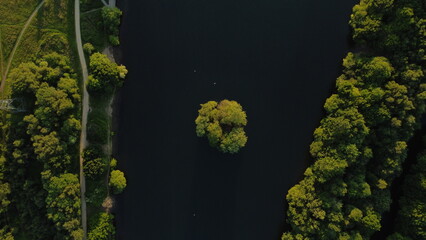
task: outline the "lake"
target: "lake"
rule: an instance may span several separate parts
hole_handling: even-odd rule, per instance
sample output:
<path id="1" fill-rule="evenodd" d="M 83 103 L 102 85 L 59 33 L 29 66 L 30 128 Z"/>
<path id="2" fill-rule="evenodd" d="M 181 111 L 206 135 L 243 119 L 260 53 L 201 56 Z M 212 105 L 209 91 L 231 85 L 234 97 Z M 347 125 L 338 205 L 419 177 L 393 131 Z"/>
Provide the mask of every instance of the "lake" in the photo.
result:
<path id="1" fill-rule="evenodd" d="M 341 63 L 348 50 L 349 29 L 348 20 L 355 0 L 214 0 L 119 0 L 119 6 L 124 12 L 121 33 L 121 61 L 130 71 L 116 106 L 115 154 L 119 161 L 119 168 L 125 171 L 128 182 L 126 191 L 117 198 L 116 216 L 118 240 L 278 240 L 285 228 L 285 196 L 289 188 L 299 181 L 309 161 L 309 144 L 323 114 L 322 106 L 332 90 L 341 70 Z M 198 138 L 195 133 L 195 121 L 199 104 L 212 100 L 234 99 L 243 106 L 248 118 L 247 134 L 249 143 L 236 155 L 223 154 L 209 146 L 206 139 Z"/>

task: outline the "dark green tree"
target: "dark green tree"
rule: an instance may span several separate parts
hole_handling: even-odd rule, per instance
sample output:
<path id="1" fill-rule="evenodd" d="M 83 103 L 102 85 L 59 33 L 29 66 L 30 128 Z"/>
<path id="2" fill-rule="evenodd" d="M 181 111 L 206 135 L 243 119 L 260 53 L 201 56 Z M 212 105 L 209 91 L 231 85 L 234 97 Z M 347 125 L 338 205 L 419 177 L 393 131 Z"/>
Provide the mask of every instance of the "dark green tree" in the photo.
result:
<path id="1" fill-rule="evenodd" d="M 399 201 L 400 208 L 396 224 L 398 233 L 387 239 L 398 239 L 397 236 L 399 236 L 403 239 L 410 239 L 417 240 L 426 239 L 426 152 L 424 152 L 418 156 L 417 163 L 413 165 L 403 184 L 403 194 Z"/>
<path id="2" fill-rule="evenodd" d="M 104 173 L 106 165 L 103 152 L 102 151 L 101 147 L 100 147 L 96 145 L 91 145 L 86 149 L 84 151 L 83 156 L 84 160 L 83 167 L 85 175 L 86 176 L 90 178 L 95 178 Z"/>
<path id="3" fill-rule="evenodd" d="M 109 40 L 111 44 L 115 46 L 119 45 L 119 41 L 118 37 L 119 31 L 120 19 L 122 15 L 122 11 L 116 7 L 114 7 L 106 6 L 102 8 L 102 16 L 105 27 L 109 36 Z"/>

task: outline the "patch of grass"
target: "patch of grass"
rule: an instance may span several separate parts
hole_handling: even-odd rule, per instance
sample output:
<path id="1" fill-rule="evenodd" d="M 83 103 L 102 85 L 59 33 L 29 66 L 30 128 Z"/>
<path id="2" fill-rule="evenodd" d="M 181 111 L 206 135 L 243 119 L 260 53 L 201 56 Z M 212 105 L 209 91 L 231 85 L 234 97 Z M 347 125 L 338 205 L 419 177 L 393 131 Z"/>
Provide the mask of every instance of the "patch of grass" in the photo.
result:
<path id="1" fill-rule="evenodd" d="M 108 194 L 107 189 L 105 186 L 105 177 L 104 179 L 105 174 L 103 174 L 99 179 L 93 180 L 87 178 L 86 181 L 86 185 L 87 189 L 86 194 L 88 207 L 93 208 L 91 209 L 101 208 L 102 204 L 104 200 L 107 196 Z"/>
<path id="2" fill-rule="evenodd" d="M 3 56 L 3 60 L 6 62 L 15 44 L 21 30 L 23 26 L 23 24 L 18 24 L 16 25 L 0 25 L 1 37 L 2 50 Z"/>
<path id="3" fill-rule="evenodd" d="M 19 45 L 15 53 L 14 57 L 12 61 L 12 67 L 10 70 L 14 67 L 16 67 L 21 63 L 30 60 L 33 56 L 39 52 L 39 43 L 38 43 L 40 36 L 38 33 L 39 31 L 38 29 L 32 26 L 29 26 L 25 32 Z"/>
<path id="4" fill-rule="evenodd" d="M 0 24 L 23 24 L 26 20 L 31 14 L 37 5 L 40 1 L 38 0 L 2 0 L 0 6 Z"/>
<path id="5" fill-rule="evenodd" d="M 93 142 L 101 144 L 106 144 L 108 141 L 109 135 L 108 137 L 109 127 L 109 118 L 105 111 L 101 109 L 95 108 L 90 112 L 88 116 L 87 133 L 87 137 L 89 142 Z"/>
<path id="6" fill-rule="evenodd" d="M 101 10 L 97 10 L 92 12 L 82 15 L 81 25 L 82 33 L 82 37 L 83 43 L 90 43 L 94 46 L 97 51 L 101 51 L 106 47 L 108 43 L 107 41 L 108 37 L 105 31 L 101 13 Z"/>
<path id="7" fill-rule="evenodd" d="M 34 22 L 38 28 L 51 29 L 56 29 L 63 32 L 66 32 L 68 28 L 68 24 L 73 24 L 74 22 L 67 21 L 68 8 L 68 4 L 69 0 L 58 0 L 54 1 L 46 1 L 44 5 L 40 10 L 37 15 L 36 19 Z"/>
<path id="8" fill-rule="evenodd" d="M 81 6 L 81 11 L 84 12 L 90 11 L 94 9 L 102 8 L 104 5 L 101 0 L 86 0 Z"/>

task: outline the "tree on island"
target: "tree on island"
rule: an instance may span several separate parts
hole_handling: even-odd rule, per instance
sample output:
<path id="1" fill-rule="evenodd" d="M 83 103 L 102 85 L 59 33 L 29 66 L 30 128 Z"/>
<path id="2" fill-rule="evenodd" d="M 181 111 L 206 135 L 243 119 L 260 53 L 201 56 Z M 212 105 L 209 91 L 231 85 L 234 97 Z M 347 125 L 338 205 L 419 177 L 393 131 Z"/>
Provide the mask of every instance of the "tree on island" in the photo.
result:
<path id="1" fill-rule="evenodd" d="M 210 145 L 217 148 L 224 153 L 236 153 L 243 147 L 244 147 L 247 141 L 247 137 L 245 133 L 244 128 L 247 124 L 246 114 L 243 110 L 241 105 L 235 101 L 223 100 L 219 104 L 215 101 L 210 101 L 204 104 L 201 104 L 201 109 L 199 109 L 199 116 L 195 119 L 196 127 L 196 132 L 198 137 L 206 136 L 208 138 Z"/>

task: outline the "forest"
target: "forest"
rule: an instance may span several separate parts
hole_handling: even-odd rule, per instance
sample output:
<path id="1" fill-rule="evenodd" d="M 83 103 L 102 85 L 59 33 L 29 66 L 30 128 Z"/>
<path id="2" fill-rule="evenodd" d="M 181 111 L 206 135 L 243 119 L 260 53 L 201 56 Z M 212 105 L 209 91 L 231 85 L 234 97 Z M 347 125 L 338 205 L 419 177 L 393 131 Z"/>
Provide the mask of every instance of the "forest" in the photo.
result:
<path id="1" fill-rule="evenodd" d="M 89 122 L 91 127 L 88 139 L 91 144 L 84 151 L 83 171 L 88 179 L 86 196 L 81 196 L 81 182 L 79 173 L 82 91 L 84 87 L 77 56 L 74 23 L 74 0 L 54 0 L 46 1 L 27 0 L 23 1 L 7 1 L 8 8 L 0 7 L 0 43 L 2 84 L 1 99 L 13 99 L 14 110 L 1 112 L 0 153 L 0 239 L 64 239 L 77 240 L 86 239 L 113 239 L 115 231 L 113 223 L 114 216 L 109 212 L 113 204 L 109 189 L 115 194 L 121 193 L 127 184 L 123 172 L 117 169 L 117 162 L 103 146 L 110 137 L 110 120 L 105 112 L 93 106 L 94 112 L 101 112 L 106 122 L 97 122 L 91 118 Z M 94 80 L 99 88 L 109 89 L 107 93 L 92 93 L 97 96 L 106 95 L 111 99 L 115 89 L 120 85 L 127 72 L 126 68 L 113 62 L 105 55 L 100 53 L 106 46 L 118 44 L 118 27 L 120 23 L 121 11 L 116 8 L 100 5 L 91 1 L 84 1 L 82 9 L 89 11 L 96 7 L 94 14 L 100 13 L 95 30 L 89 33 L 96 36 L 98 45 L 93 46 L 87 33 L 83 33 L 86 55 L 89 61 L 90 81 L 88 88 L 92 89 Z M 87 199 L 89 210 L 88 233 L 82 227 L 82 198 Z M 8 67 L 4 68 L 3 61 L 9 61 Z M 28 27 L 21 25 L 26 19 Z M 22 31 L 19 37 L 15 34 L 18 30 Z"/>
<path id="2" fill-rule="evenodd" d="M 378 0 L 362 0 L 353 9 L 350 21 L 356 51 L 348 53 L 343 62 L 343 74 L 337 79 L 335 91 L 325 102 L 324 107 L 326 113 L 314 133 L 314 139 L 310 147 L 310 152 L 314 162 L 304 173 L 304 178 L 296 185 L 290 189 L 286 197 L 288 204 L 287 219 L 290 229 L 283 234 L 282 240 L 299 239 L 370 239 L 375 232 L 381 230 L 381 216 L 389 210 L 392 201 L 390 189 L 394 179 L 402 173 L 402 164 L 407 157 L 408 141 L 420 126 L 421 117 L 424 113 L 426 96 L 425 69 L 426 23 L 425 17 L 426 3 L 420 0 Z M 404 224 L 399 225 L 398 233 L 388 239 L 425 239 L 424 231 L 426 226 L 424 204 L 416 194 L 401 197 L 401 212 L 399 220 L 403 219 Z M 421 190 L 418 182 L 412 177 L 407 180 L 405 191 Z M 417 173 L 417 181 L 424 181 L 424 175 Z"/>

